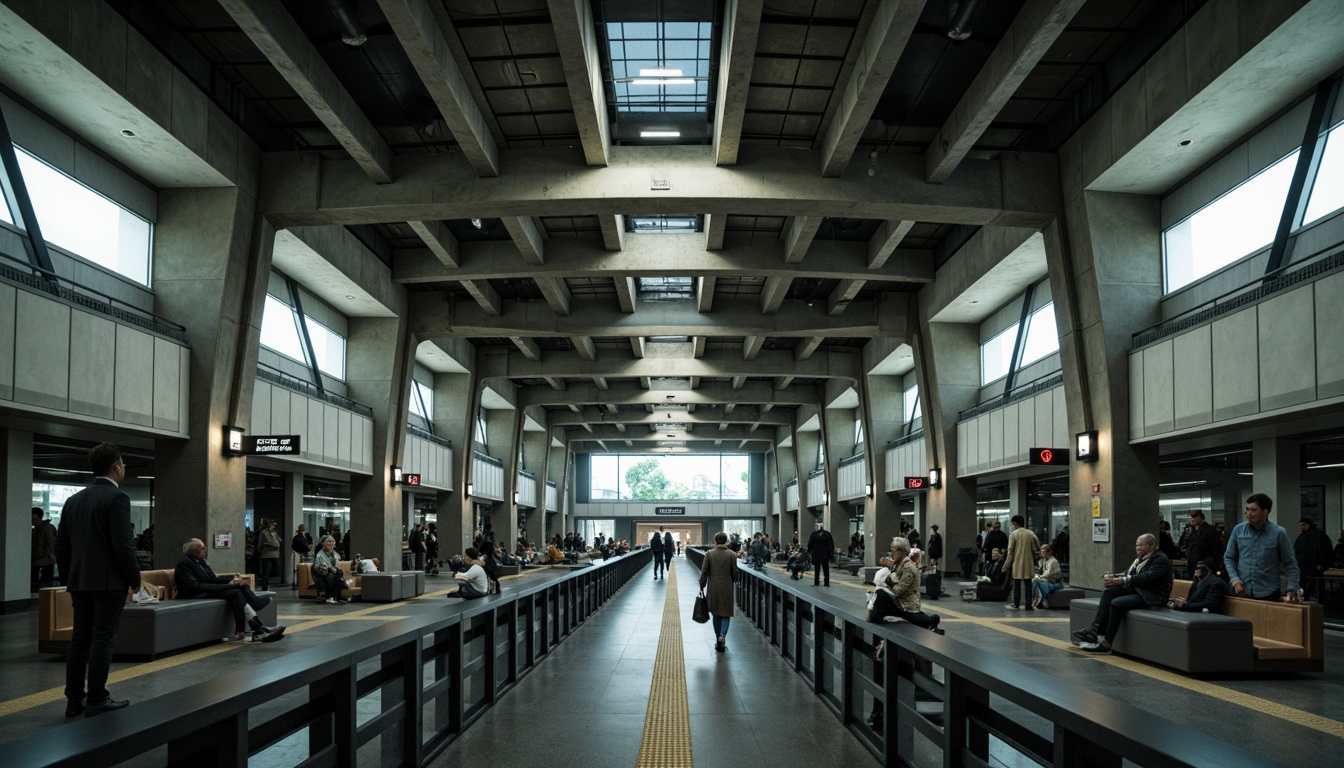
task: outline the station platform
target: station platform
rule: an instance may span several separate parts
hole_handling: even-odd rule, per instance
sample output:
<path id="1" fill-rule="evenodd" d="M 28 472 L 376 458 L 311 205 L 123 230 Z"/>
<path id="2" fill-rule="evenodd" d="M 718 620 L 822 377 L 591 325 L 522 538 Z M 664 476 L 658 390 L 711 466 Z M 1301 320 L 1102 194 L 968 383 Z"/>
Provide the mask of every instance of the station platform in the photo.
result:
<path id="1" fill-rule="evenodd" d="M 728 766 L 877 765 L 878 761 L 832 714 L 749 621 L 739 614 L 729 632 L 727 653 L 714 652 L 712 630 L 690 620 L 699 571 L 687 559 L 675 558 L 672 579 L 653 581 L 651 568 L 645 568 L 458 737 L 430 764 L 456 766 L 488 754 L 504 760 L 569 760 L 602 765 Z M 1117 656 L 1090 656 L 1068 643 L 1066 612 L 1011 612 L 996 604 L 962 602 L 953 595 L 924 607 L 942 616 L 947 636 L 1021 663 L 1043 674 L 1085 687 L 1263 756 L 1292 766 L 1334 766 L 1344 741 L 1344 634 L 1327 630 L 1325 673 L 1200 679 Z M 431 579 L 424 597 L 390 604 L 327 605 L 297 600 L 281 589 L 279 614 L 289 629 L 280 643 L 223 643 L 174 654 L 150 662 L 114 661 L 110 690 L 135 704 L 239 668 L 288 655 L 393 619 L 419 615 L 449 603 L 442 595 L 456 586 L 447 576 Z M 63 657 L 36 653 L 36 611 L 0 617 L 0 743 L 46 731 L 56 740 L 63 725 Z M 868 588 L 849 575 L 833 573 L 831 588 L 793 582 L 817 593 L 816 600 L 852 612 L 861 612 Z M 249 765 L 294 765 L 302 760 L 280 744 L 253 758 Z M 503 580 L 504 590 L 563 576 L 560 569 L 539 569 Z M 1015 753 L 990 748 L 999 765 L 1018 765 Z M 769 568 L 765 578 L 789 581 L 782 569 Z"/>

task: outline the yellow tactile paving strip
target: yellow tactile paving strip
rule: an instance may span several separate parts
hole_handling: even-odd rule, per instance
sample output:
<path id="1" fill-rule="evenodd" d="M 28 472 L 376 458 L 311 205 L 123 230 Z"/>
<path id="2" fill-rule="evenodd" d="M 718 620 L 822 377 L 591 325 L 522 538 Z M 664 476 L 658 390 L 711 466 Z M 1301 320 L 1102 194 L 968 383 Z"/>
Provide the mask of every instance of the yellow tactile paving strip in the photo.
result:
<path id="1" fill-rule="evenodd" d="M 637 761 L 637 768 L 691 768 L 693 764 L 690 737 L 690 727 L 680 613 L 676 584 L 676 570 L 669 565 L 664 610 L 642 740 Z"/>
<path id="2" fill-rule="evenodd" d="M 375 615 L 388 610 L 403 607 L 413 601 L 441 597 L 454 590 L 456 582 L 450 581 L 454 586 L 441 590 L 426 593 L 409 600 L 376 605 L 321 617 L 279 617 L 286 621 L 299 621 L 303 623 L 287 626 L 286 636 L 336 622 L 354 620 L 387 621 L 405 617 Z M 211 656 L 236 650 L 248 646 L 249 642 L 230 642 L 210 646 L 144 663 L 112 672 L 108 680 L 108 686 L 145 675 L 185 665 Z M 64 687 L 62 686 L 0 702 L 0 718 L 32 708 L 64 701 Z M 500 581 L 520 578 L 520 574 L 501 577 Z"/>
<path id="3" fill-rule="evenodd" d="M 1021 626 L 1025 624 L 1054 623 L 1067 625 L 1068 618 L 1031 618 L 1021 615 L 1003 618 L 977 617 L 946 608 L 941 603 L 925 605 L 927 609 L 958 622 L 977 625 L 1057 649 L 1071 652 L 1095 661 L 1212 698 L 1237 705 L 1339 738 L 1344 738 L 1344 723 L 1318 714 L 1298 709 L 1227 687 L 1120 656 L 1088 654 L 1069 641 L 1044 636 Z M 838 585 L 868 590 L 868 585 L 837 580 Z M 943 627 L 951 622 L 945 621 Z"/>

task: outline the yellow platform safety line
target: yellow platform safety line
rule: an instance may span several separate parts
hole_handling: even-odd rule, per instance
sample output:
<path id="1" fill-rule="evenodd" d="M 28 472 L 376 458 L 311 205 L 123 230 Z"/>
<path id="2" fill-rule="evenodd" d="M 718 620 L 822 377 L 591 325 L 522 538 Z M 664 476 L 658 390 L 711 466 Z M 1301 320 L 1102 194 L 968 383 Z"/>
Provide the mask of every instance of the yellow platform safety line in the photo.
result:
<path id="1" fill-rule="evenodd" d="M 677 582 L 676 571 L 669 563 L 666 581 L 666 596 L 643 734 L 637 761 L 637 768 L 692 768 L 693 764 L 690 738 L 690 727 L 680 613 L 676 586 Z"/>
<path id="2" fill-rule="evenodd" d="M 216 655 L 229 652 L 250 644 L 246 641 L 235 641 L 210 646 L 139 664 L 112 672 L 108 679 L 108 685 L 124 682 L 145 675 L 177 667 Z M 341 621 L 352 620 L 392 620 L 405 617 L 373 615 L 403 606 L 410 602 L 443 596 L 454 590 L 447 588 L 442 590 L 427 592 L 409 600 L 377 605 L 348 612 L 320 617 L 302 617 L 309 620 L 286 628 L 286 636 Z M 0 718 L 33 708 L 64 700 L 64 687 L 62 686 L 0 702 Z M 517 578 L 522 574 L 501 577 L 500 581 Z"/>
<path id="3" fill-rule="evenodd" d="M 1046 637 L 1019 625 L 1035 623 L 1067 623 L 1067 618 L 1046 618 L 1038 619 L 1021 616 L 998 618 L 973 616 L 938 605 L 936 612 L 959 622 L 981 626 L 1056 649 L 1071 652 L 1111 666 L 1212 698 L 1237 705 L 1339 738 L 1344 738 L 1344 723 L 1322 715 L 1298 709 L 1227 687 L 1125 657 L 1087 653 L 1069 641 Z M 868 590 L 867 585 L 844 582 L 836 582 L 843 585 Z"/>

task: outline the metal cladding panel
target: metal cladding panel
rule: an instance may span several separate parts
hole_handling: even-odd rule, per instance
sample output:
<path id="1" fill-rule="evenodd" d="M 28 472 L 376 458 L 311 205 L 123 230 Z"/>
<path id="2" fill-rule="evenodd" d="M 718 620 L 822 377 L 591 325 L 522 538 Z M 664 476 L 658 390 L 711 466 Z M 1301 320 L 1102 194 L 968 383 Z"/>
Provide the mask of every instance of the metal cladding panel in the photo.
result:
<path id="1" fill-rule="evenodd" d="M 352 422 L 353 414 L 345 409 L 338 409 L 337 456 L 337 464 L 342 467 L 350 467 L 352 462 L 351 445 Z"/>
<path id="2" fill-rule="evenodd" d="M 1019 419 L 1021 402 L 1006 405 L 1003 409 L 1003 449 L 1002 464 L 1009 464 L 1018 463 L 1026 460 L 1025 451 L 1020 450 L 1021 437 Z"/>
<path id="3" fill-rule="evenodd" d="M 867 481 L 867 464 L 866 459 L 840 466 L 838 482 L 839 486 L 838 495 L 839 500 L 846 500 L 865 497 Z"/>
<path id="4" fill-rule="evenodd" d="M 1172 431 L 1174 427 L 1174 382 L 1173 343 L 1170 339 L 1144 349 L 1144 413 L 1145 435 Z"/>
<path id="5" fill-rule="evenodd" d="M 504 485 L 503 478 L 503 468 L 493 463 L 484 461 L 478 457 L 473 457 L 472 490 L 473 497 L 477 496 L 503 502 Z"/>
<path id="6" fill-rule="evenodd" d="M 68 410 L 69 358 L 71 311 L 70 306 L 23 291 L 17 291 L 16 304 L 14 367 L 14 401 L 62 411 Z"/>
<path id="7" fill-rule="evenodd" d="M 16 298 L 17 288 L 0 284 L 0 399 L 12 400 L 14 396 L 15 326 Z"/>
<path id="8" fill-rule="evenodd" d="M 1045 440 L 1054 435 L 1054 411 L 1049 393 L 1043 393 L 1034 397 L 1036 415 L 1035 434 L 1036 440 Z M 1063 446 L 1043 446 L 1038 443 L 1030 447 L 1065 447 Z"/>
<path id="9" fill-rule="evenodd" d="M 1029 448 L 1040 446 L 1036 438 L 1036 414 L 1041 400 L 1040 395 L 1018 402 L 1018 424 L 1016 454 L 1020 457 L 1019 461 L 1027 461 Z"/>
<path id="10" fill-rule="evenodd" d="M 1211 326 L 1205 325 L 1173 338 L 1174 386 L 1174 406 L 1175 428 L 1180 429 L 1207 424 L 1212 421 L 1212 345 Z"/>
<path id="11" fill-rule="evenodd" d="M 153 403 L 154 337 L 119 324 L 116 329 L 116 357 L 114 381 L 114 418 L 119 422 L 149 427 L 153 427 Z"/>
<path id="12" fill-rule="evenodd" d="M 825 478 L 825 474 L 821 474 L 814 477 L 810 477 L 806 479 L 807 504 L 811 507 L 819 506 L 823 504 L 824 495 L 826 491 Z"/>
<path id="13" fill-rule="evenodd" d="M 1317 396 L 1322 399 L 1344 395 L 1344 333 L 1340 333 L 1344 326 L 1344 271 L 1320 279 L 1313 286 L 1315 292 L 1314 303 L 1315 313 L 1314 322 L 1316 345 L 1316 374 Z M 0 319 L 0 328 L 4 320 Z"/>
<path id="14" fill-rule="evenodd" d="M 1305 403 L 1316 399 L 1316 355 L 1315 334 L 1311 332 L 1314 320 L 1314 292 L 1310 284 L 1275 296 L 1261 303 L 1258 308 L 1260 411 L 1266 411 Z"/>
<path id="15" fill-rule="evenodd" d="M 1053 402 L 1054 446 L 1068 447 L 1073 445 L 1073 439 L 1069 432 L 1069 424 L 1067 416 L 1067 400 L 1064 388 L 1060 386 L 1045 394 L 1051 397 Z"/>
<path id="16" fill-rule="evenodd" d="M 990 468 L 990 422 L 987 414 L 982 414 L 975 418 L 976 462 L 975 471 L 983 471 Z"/>
<path id="17" fill-rule="evenodd" d="M 786 506 L 788 510 L 797 511 L 800 509 L 800 496 L 799 485 L 796 483 L 786 488 Z"/>
<path id="18" fill-rule="evenodd" d="M 558 493 L 557 488 L 547 485 L 545 493 L 545 509 L 548 511 L 557 511 L 557 501 Z"/>
<path id="19" fill-rule="evenodd" d="M 339 415 L 336 407 L 326 403 L 321 403 L 321 409 L 323 425 L 323 443 L 322 462 L 338 466 L 339 458 Z"/>
<path id="20" fill-rule="evenodd" d="M 259 380 L 254 383 L 250 424 L 246 426 L 248 432 L 255 434 L 270 434 L 271 391 L 273 387 L 269 383 Z"/>
<path id="21" fill-rule="evenodd" d="M 175 432 L 185 431 L 186 414 L 179 411 L 180 389 L 186 385 L 180 378 L 181 369 L 179 355 L 189 353 L 186 349 L 168 340 L 155 337 L 154 343 L 153 392 L 153 426 L 157 429 Z"/>
<path id="22" fill-rule="evenodd" d="M 1002 409 L 998 409 L 986 414 L 989 427 L 989 466 L 995 468 L 1001 467 L 1004 462 L 1004 452 L 1003 448 L 1004 436 L 1004 418 Z"/>
<path id="23" fill-rule="evenodd" d="M 270 419 L 266 433 L 254 430 L 252 434 L 292 434 L 290 414 L 293 405 L 290 391 L 281 387 L 273 387 L 271 393 Z"/>
<path id="24" fill-rule="evenodd" d="M 300 393 L 290 391 L 288 411 L 289 428 L 287 430 L 270 432 L 270 434 L 292 434 L 299 435 L 301 439 L 300 445 L 303 450 L 307 450 L 307 443 L 310 439 L 308 416 L 309 418 L 308 398 Z"/>
<path id="25" fill-rule="evenodd" d="M 535 478 L 530 478 L 518 472 L 515 481 L 515 486 L 518 497 L 518 504 L 524 506 L 536 508 L 536 482 Z"/>
<path id="26" fill-rule="evenodd" d="M 1259 362 L 1257 308 L 1253 306 L 1214 321 L 1212 325 L 1213 373 L 1213 399 L 1214 417 L 1215 421 L 1253 414 L 1259 411 Z"/>
<path id="27" fill-rule="evenodd" d="M 1143 414 L 1145 405 L 1143 394 L 1144 377 L 1143 362 L 1143 352 L 1140 350 L 1129 353 L 1129 388 L 1130 394 L 1129 411 L 1130 438 L 1139 438 L 1145 436 Z"/>
<path id="28" fill-rule="evenodd" d="M 971 453 L 971 449 L 969 445 L 969 439 L 970 429 L 969 422 L 962 421 L 957 423 L 957 469 L 958 475 L 963 476 L 971 473 L 970 463 L 968 457 Z"/>
<path id="29" fill-rule="evenodd" d="M 324 403 L 310 399 L 306 401 L 308 414 L 307 419 L 308 434 L 306 435 L 307 441 L 303 448 L 303 456 L 310 461 L 319 462 L 324 462 L 325 452 L 325 418 Z"/>
<path id="30" fill-rule="evenodd" d="M 71 313 L 69 397 L 69 412 L 105 419 L 114 419 L 113 388 L 107 386 L 107 373 L 115 366 L 116 325 L 113 321 L 87 312 L 76 311 Z"/>

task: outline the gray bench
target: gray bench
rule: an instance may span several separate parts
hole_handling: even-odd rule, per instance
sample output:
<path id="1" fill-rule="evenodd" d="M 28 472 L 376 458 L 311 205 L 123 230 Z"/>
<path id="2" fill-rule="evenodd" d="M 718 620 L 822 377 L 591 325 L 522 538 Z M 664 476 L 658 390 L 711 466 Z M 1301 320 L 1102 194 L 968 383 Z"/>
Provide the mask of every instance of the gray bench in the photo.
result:
<path id="1" fill-rule="evenodd" d="M 1048 596 L 1043 607 L 1049 609 L 1067 609 L 1075 599 L 1083 599 L 1086 595 L 1085 591 L 1079 588 L 1065 586 L 1060 589 L 1053 592 Z"/>
<path id="2" fill-rule="evenodd" d="M 361 582 L 363 591 L 361 597 L 362 601 L 381 602 L 393 602 L 412 598 L 423 594 L 425 574 L 417 570 L 362 574 Z"/>
<path id="3" fill-rule="evenodd" d="M 148 604 L 127 604 L 123 612 L 114 646 L 114 654 L 121 655 L 154 657 L 167 652 L 233 637 L 236 629 L 229 601 L 206 598 L 190 598 L 169 600 Z M 274 592 L 256 592 L 260 596 L 271 596 L 271 603 L 257 613 L 264 625 L 277 624 L 277 603 Z"/>
<path id="4" fill-rule="evenodd" d="M 1112 645 L 1112 651 L 1190 673 L 1253 672 L 1255 661 L 1252 622 L 1219 614 L 1181 612 L 1163 608 L 1128 611 Z M 1070 632 L 1090 627 L 1099 605 L 1099 598 L 1083 598 L 1070 601 Z"/>

